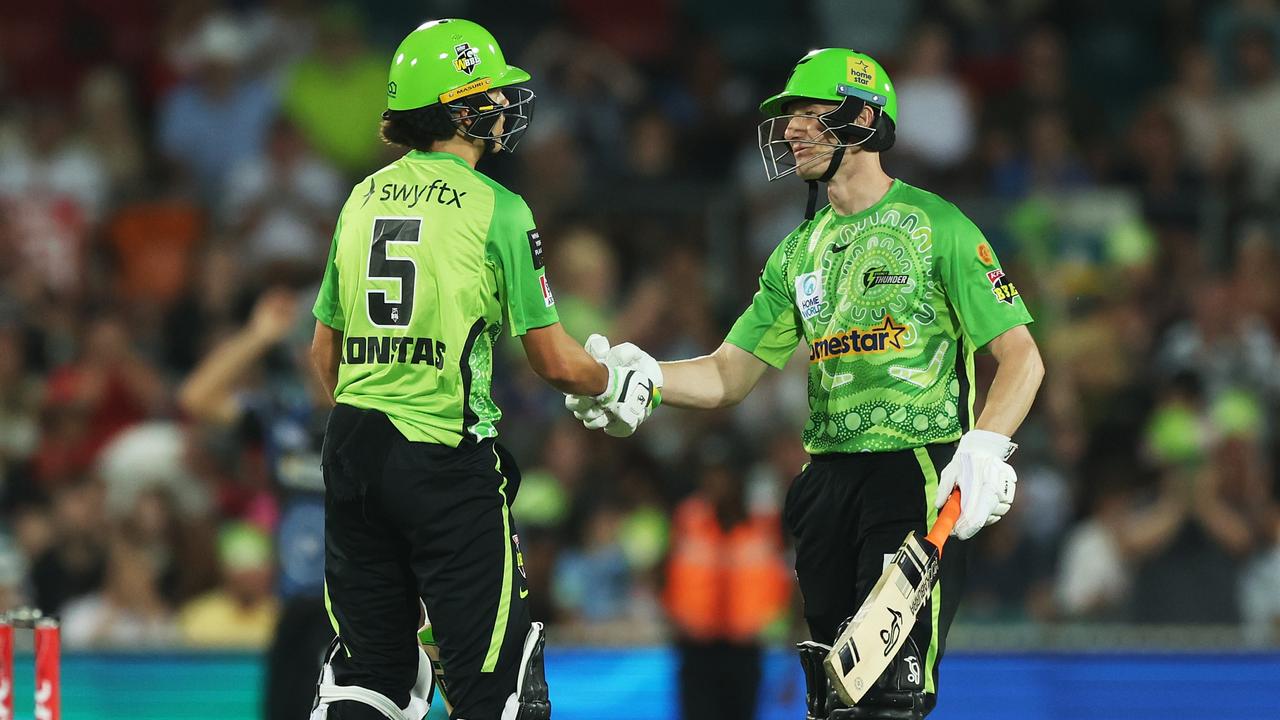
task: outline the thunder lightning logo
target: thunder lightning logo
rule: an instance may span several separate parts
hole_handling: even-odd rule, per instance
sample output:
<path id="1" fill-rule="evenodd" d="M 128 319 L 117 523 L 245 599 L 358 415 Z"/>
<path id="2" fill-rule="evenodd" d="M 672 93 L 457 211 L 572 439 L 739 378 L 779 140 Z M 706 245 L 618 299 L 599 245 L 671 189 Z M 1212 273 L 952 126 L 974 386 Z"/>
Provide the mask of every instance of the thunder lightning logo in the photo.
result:
<path id="1" fill-rule="evenodd" d="M 479 65 L 481 61 L 475 48 L 464 42 L 455 46 L 454 51 L 456 56 L 453 65 L 457 71 L 462 72 L 468 75 L 473 74 L 475 67 Z"/>

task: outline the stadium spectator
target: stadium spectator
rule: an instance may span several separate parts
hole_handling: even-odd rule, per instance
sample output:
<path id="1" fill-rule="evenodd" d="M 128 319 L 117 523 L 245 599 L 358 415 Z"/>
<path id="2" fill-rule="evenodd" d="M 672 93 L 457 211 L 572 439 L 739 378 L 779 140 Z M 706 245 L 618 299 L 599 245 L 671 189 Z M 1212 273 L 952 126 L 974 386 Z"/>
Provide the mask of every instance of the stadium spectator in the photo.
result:
<path id="1" fill-rule="evenodd" d="M 103 216 L 111 190 L 109 175 L 95 147 L 83 140 L 71 109 L 55 101 L 49 100 L 34 105 L 19 132 L 0 145 L 0 197 L 40 199 L 67 202 L 70 209 L 90 225 Z"/>
<path id="2" fill-rule="evenodd" d="M 1228 106 L 1233 133 L 1239 140 L 1241 153 L 1247 165 L 1249 197 L 1256 202 L 1274 201 L 1280 176 L 1280 149 L 1271 141 L 1275 118 L 1280 114 L 1280 71 L 1277 67 L 1276 36 L 1268 30 L 1250 26 L 1239 29 L 1234 42 L 1234 58 L 1241 82 Z"/>
<path id="3" fill-rule="evenodd" d="M 762 670 L 762 638 L 771 624 L 784 619 L 790 600 L 791 577 L 782 554 L 782 530 L 776 507 L 763 513 L 749 508 L 743 478 L 729 457 L 716 454 L 729 449 L 725 443 L 712 441 L 702 462 L 697 490 L 677 506 L 673 514 L 671 543 L 663 602 L 674 628 L 679 667 L 678 678 L 682 718 L 733 719 L 754 717 Z"/>
<path id="4" fill-rule="evenodd" d="M 24 486 L 30 482 L 28 462 L 36 449 L 39 438 L 39 411 L 42 386 L 27 366 L 27 350 L 21 327 L 0 315 L 0 507 L 11 508 L 17 494 L 24 492 Z"/>
<path id="5" fill-rule="evenodd" d="M 1183 151 L 1191 160 L 1198 171 L 1221 178 L 1228 172 L 1234 160 L 1234 139 L 1228 114 L 1221 112 L 1227 101 L 1219 85 L 1217 68 L 1208 49 L 1200 45 L 1194 45 L 1184 50 L 1179 57 L 1177 78 L 1169 89 L 1168 102 L 1179 128 Z"/>
<path id="6" fill-rule="evenodd" d="M 105 579 L 102 591 L 71 601 L 62 611 L 62 639 L 68 649 L 111 648 L 150 648 L 172 646 L 180 637 L 171 606 L 160 589 L 160 570 L 145 546 L 133 537 L 130 528 L 119 526 L 111 530 Z"/>
<path id="7" fill-rule="evenodd" d="M 169 92 L 162 102 L 157 119 L 158 144 L 163 157 L 191 181 L 206 204 L 215 205 L 219 189 L 236 163 L 259 155 L 264 146 L 270 122 L 279 103 L 274 87 L 245 64 L 250 52 L 249 39 L 239 21 L 229 16 L 212 15 L 201 22 L 190 49 L 194 69 L 190 78 Z"/>
<path id="8" fill-rule="evenodd" d="M 194 647 L 211 648 L 265 649 L 275 632 L 280 605 L 272 592 L 272 556 L 269 536 L 261 530 L 247 523 L 229 523 L 221 529 L 218 542 L 218 554 L 222 583 L 218 588 L 188 601 L 179 611 L 178 622 L 184 641 Z"/>
<path id="9" fill-rule="evenodd" d="M 628 616 L 633 589 L 626 558 L 619 536 L 623 516 L 620 510 L 610 503 L 594 509 L 586 520 L 581 547 L 567 547 L 557 560 L 552 586 L 558 601 L 562 620 L 570 624 L 590 626 L 600 626 L 625 620 Z"/>
<path id="10" fill-rule="evenodd" d="M 38 554 L 32 554 L 31 581 L 35 605 L 49 614 L 60 613 L 67 603 L 100 590 L 104 581 L 108 548 L 105 540 L 108 524 L 103 508 L 104 490 L 102 483 L 94 480 L 82 480 L 57 489 L 53 494 L 52 506 L 47 528 L 25 528 L 27 536 L 18 538 L 27 545 L 27 552 L 35 550 L 32 545 L 39 543 Z M 50 537 L 44 541 L 30 539 L 32 530 L 49 532 Z M 28 522 L 41 522 L 43 518 L 30 518 Z"/>
<path id="11" fill-rule="evenodd" d="M 34 461 L 37 480 L 47 488 L 55 487 L 88 470 L 102 448 L 119 432 L 161 410 L 170 402 L 165 385 L 157 370 L 134 349 L 130 330 L 119 316 L 104 315 L 86 325 L 83 337 L 83 348 L 78 359 L 54 369 L 48 379 L 45 401 L 45 421 L 42 439 Z"/>
<path id="12" fill-rule="evenodd" d="M 922 171 L 935 173 L 953 167 L 969 156 L 975 141 L 975 114 L 967 90 L 955 75 L 951 35 L 944 25 L 929 22 L 913 31 L 911 46 L 904 56 L 903 69 L 895 75 L 899 106 L 902 110 L 902 123 L 897 129 L 896 149 L 911 161 L 923 165 Z"/>
<path id="13" fill-rule="evenodd" d="M 374 170 L 383 150 L 376 131 L 378 118 L 386 106 L 386 58 L 366 47 L 364 19 L 355 5 L 333 4 L 322 10 L 317 18 L 316 39 L 312 51 L 287 71 L 282 92 L 283 109 L 314 149 L 346 175 L 355 178 Z"/>
<path id="14" fill-rule="evenodd" d="M 247 259 L 257 268 L 278 263 L 305 265 L 313 270 L 321 265 L 332 233 L 332 218 L 343 199 L 343 182 L 331 165 L 314 154 L 292 121 L 278 117 L 272 124 L 263 155 L 248 158 L 233 168 L 221 193 L 223 200 L 221 222 L 245 247 Z"/>
<path id="15" fill-rule="evenodd" d="M 1171 326 L 1160 341 L 1155 354 L 1155 369 L 1166 379 L 1183 372 L 1194 373 L 1210 397 L 1215 397 L 1228 388 L 1243 384 L 1268 397 L 1274 397 L 1280 382 L 1280 357 L 1273 332 L 1259 317 L 1236 311 L 1235 289 L 1228 278 L 1206 277 L 1190 292 L 1190 307 L 1187 316 Z"/>

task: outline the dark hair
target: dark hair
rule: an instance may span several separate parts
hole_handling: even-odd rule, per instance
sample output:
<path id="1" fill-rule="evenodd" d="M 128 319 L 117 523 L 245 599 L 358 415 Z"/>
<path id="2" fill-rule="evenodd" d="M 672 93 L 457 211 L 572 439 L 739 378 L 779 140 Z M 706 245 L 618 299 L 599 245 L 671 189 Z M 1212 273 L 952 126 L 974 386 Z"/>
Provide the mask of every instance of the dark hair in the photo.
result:
<path id="1" fill-rule="evenodd" d="M 410 110 L 388 110 L 383 113 L 380 125 L 380 135 L 384 142 L 422 151 L 429 151 L 433 143 L 450 139 L 456 134 L 457 128 L 448 110 L 439 103 Z"/>

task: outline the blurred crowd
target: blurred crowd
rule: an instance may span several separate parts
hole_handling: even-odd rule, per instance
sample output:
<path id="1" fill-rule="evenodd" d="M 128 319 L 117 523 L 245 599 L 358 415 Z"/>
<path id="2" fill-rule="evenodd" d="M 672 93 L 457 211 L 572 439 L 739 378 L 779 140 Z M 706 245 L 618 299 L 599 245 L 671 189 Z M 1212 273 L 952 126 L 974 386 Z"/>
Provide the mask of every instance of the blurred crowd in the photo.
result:
<path id="1" fill-rule="evenodd" d="M 757 107 L 809 47 L 839 44 L 876 54 L 897 83 L 902 120 L 886 171 L 956 202 L 987 234 L 1031 308 L 1048 371 L 1038 402 L 1017 438 L 1018 497 L 1008 518 L 977 536 L 961 622 L 1104 621 L 1239 624 L 1254 640 L 1280 639 L 1280 515 L 1277 511 L 1280 383 L 1280 4 L 1272 0 L 846 2 L 543 0 L 504 4 L 440 0 L 431 9 L 489 26 L 538 96 L 532 128 L 514 156 L 494 157 L 481 169 L 525 196 L 539 221 L 561 318 L 571 334 L 633 341 L 663 360 L 711 352 L 750 298 L 766 254 L 802 218 L 805 190 L 798 181 L 765 182 L 756 145 Z M 419 2 L 323 5 L 297 0 L 105 0 L 91 4 L 55 1 L 6 6 L 0 38 L 0 609 L 28 604 L 62 616 L 67 646 L 265 647 L 286 628 L 289 602 L 319 597 L 323 534 L 318 453 L 326 406 L 305 365 L 312 303 L 339 209 L 352 185 L 398 155 L 376 138 L 391 48 L 424 18 Z M 807 459 L 798 438 L 807 414 L 803 370 L 770 373 L 741 407 L 702 415 L 664 408 L 630 441 L 586 433 L 527 368 L 518 342 L 507 340 L 494 375 L 503 438 L 524 468 L 515 506 L 535 617 L 553 622 L 564 639 L 652 639 L 652 626 L 685 616 L 667 588 L 670 560 L 690 538 L 679 520 L 706 511 L 724 527 L 772 528 L 787 485 Z M 783 595 L 749 631 L 781 640 L 798 627 Z M 765 551 L 787 563 L 782 538 Z"/>

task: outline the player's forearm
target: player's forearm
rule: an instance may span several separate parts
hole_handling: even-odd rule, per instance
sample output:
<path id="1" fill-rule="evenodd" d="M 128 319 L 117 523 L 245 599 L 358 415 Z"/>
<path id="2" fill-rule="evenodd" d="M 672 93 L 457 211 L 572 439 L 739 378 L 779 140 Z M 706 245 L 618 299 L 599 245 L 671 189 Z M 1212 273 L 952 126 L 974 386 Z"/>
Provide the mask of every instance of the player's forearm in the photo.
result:
<path id="1" fill-rule="evenodd" d="M 246 328 L 219 345 L 192 373 L 184 382 L 178 391 L 178 402 L 183 411 L 201 420 L 219 422 L 229 422 L 234 419 L 234 404 L 231 399 L 231 395 L 242 378 L 267 351 L 272 344 Z"/>
<path id="2" fill-rule="evenodd" d="M 333 398 L 335 394 L 341 357 L 342 340 L 343 336 L 342 332 L 317 322 L 310 353 L 311 359 L 318 378 L 328 398 Z"/>
<path id="3" fill-rule="evenodd" d="M 735 405 L 747 396 L 762 376 L 766 365 L 749 353 L 729 344 L 723 344 L 714 354 L 686 360 L 660 363 L 664 378 L 662 390 L 664 404 L 676 407 L 692 409 L 714 409 Z"/>
<path id="4" fill-rule="evenodd" d="M 588 353 L 556 323 L 549 326 L 530 330 L 521 338 L 530 366 L 538 376 L 559 391 L 568 394 L 595 396 L 605 392 L 608 384 L 608 370 Z"/>
<path id="5" fill-rule="evenodd" d="M 664 379 L 662 390 L 663 404 L 674 407 L 690 409 L 714 409 L 730 404 L 724 382 L 713 356 L 708 355 L 687 360 L 659 363 Z"/>
<path id="6" fill-rule="evenodd" d="M 1020 331 L 1013 337 L 1002 336 L 993 342 L 993 353 L 997 356 L 998 366 L 997 371 L 987 395 L 987 400 L 975 427 L 1011 437 L 1020 426 L 1031 408 L 1044 375 L 1044 367 L 1038 349 L 1025 328 L 1015 328 Z"/>
<path id="7" fill-rule="evenodd" d="M 575 345 L 576 353 L 567 353 L 556 362 L 549 363 L 535 370 L 543 380 L 562 393 L 580 395 L 595 396 L 605 392 L 608 384 L 608 372 L 606 368 Z"/>

